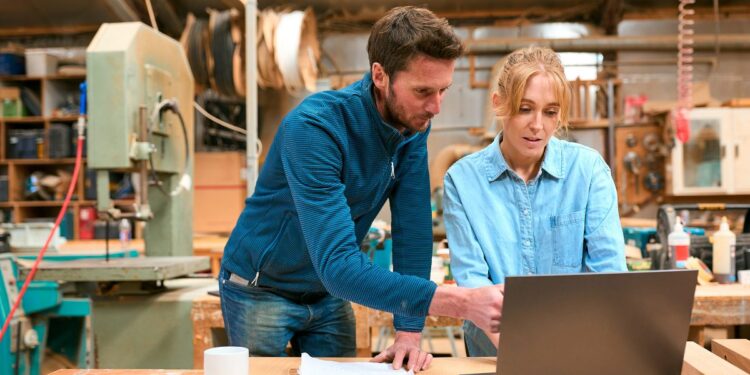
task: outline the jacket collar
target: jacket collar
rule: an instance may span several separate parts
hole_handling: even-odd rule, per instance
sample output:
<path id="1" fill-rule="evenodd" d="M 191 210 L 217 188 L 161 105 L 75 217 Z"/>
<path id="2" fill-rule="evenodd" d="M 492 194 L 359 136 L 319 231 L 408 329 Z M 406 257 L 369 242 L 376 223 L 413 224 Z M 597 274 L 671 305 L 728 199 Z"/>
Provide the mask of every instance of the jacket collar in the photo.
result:
<path id="1" fill-rule="evenodd" d="M 541 168 L 542 171 L 557 179 L 563 179 L 565 176 L 565 167 L 562 141 L 553 136 L 546 147 Z M 494 139 L 492 143 L 483 150 L 485 162 L 485 172 L 487 177 L 490 182 L 498 179 L 504 173 L 509 170 L 509 166 L 502 154 L 499 146 L 502 139 L 502 131 Z"/>

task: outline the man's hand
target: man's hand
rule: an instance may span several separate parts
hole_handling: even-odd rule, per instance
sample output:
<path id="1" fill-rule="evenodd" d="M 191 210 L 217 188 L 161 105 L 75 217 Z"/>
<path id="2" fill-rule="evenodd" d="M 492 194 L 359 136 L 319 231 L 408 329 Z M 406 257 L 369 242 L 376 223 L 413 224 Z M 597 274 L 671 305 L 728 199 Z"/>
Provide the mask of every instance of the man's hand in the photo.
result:
<path id="1" fill-rule="evenodd" d="M 482 330 L 494 333 L 498 333 L 501 319 L 504 294 L 504 284 L 490 286 L 471 289 L 471 288 L 439 286 L 436 291 L 429 309 L 429 314 L 436 316 L 446 316 L 466 319 L 471 321 Z"/>
<path id="2" fill-rule="evenodd" d="M 411 370 L 418 372 L 428 368 L 433 358 L 432 354 L 420 350 L 420 343 L 421 333 L 417 332 L 406 332 L 396 331 L 395 340 L 393 345 L 372 359 L 371 362 L 392 362 L 393 369 L 397 370 L 401 368 L 405 357 L 408 357 L 408 362 L 405 366 L 407 370 Z"/>
<path id="3" fill-rule="evenodd" d="M 467 290 L 469 294 L 468 302 L 465 307 L 464 318 L 471 321 L 485 332 L 498 333 L 499 331 L 504 295 L 504 284 L 497 285 Z"/>

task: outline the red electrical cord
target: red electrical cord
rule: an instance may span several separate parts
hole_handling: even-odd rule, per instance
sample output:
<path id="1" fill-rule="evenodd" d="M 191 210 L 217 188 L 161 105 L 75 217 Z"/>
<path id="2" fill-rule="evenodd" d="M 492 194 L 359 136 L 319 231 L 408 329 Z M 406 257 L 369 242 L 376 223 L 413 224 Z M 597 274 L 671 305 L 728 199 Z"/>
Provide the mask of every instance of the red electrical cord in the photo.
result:
<path id="1" fill-rule="evenodd" d="M 62 206 L 52 229 L 43 247 L 39 253 L 10 311 L 10 313 L 7 317 L 0 332 L 0 342 L 2 342 L 4 336 L 16 311 L 19 306 L 26 291 L 35 274 L 56 230 L 59 226 L 63 217 L 67 211 L 68 206 L 76 186 L 82 158 L 83 138 L 82 134 L 79 134 L 77 141 L 76 158 L 75 165 L 69 188 Z"/>

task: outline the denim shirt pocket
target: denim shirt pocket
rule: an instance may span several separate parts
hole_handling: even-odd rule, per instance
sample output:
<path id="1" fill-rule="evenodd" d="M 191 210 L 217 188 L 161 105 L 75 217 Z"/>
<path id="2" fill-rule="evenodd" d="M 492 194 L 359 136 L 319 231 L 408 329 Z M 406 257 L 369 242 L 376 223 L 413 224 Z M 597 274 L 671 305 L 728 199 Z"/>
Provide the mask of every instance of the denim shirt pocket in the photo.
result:
<path id="1" fill-rule="evenodd" d="M 583 248 L 585 217 L 585 211 L 577 211 L 575 212 L 549 217 L 550 231 L 554 245 L 553 246 L 553 273 L 571 273 L 580 272 L 583 259 Z"/>

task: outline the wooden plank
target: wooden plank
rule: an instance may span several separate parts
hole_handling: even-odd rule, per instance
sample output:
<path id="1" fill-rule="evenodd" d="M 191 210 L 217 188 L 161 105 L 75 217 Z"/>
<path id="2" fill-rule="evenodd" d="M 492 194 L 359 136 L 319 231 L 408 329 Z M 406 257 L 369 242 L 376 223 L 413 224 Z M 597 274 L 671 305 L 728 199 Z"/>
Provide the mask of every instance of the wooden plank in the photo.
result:
<path id="1" fill-rule="evenodd" d="M 48 27 L 24 27 L 2 28 L 0 30 L 0 37 L 34 36 L 43 35 L 78 34 L 93 33 L 97 31 L 100 25 L 96 24 L 94 25 L 62 26 Z"/>
<path id="2" fill-rule="evenodd" d="M 691 319 L 691 325 L 708 325 L 721 326 L 750 324 L 750 285 L 733 284 L 717 285 L 697 286 Z"/>
<path id="3" fill-rule="evenodd" d="M 750 98 L 735 98 L 722 103 L 722 106 L 727 107 L 750 107 Z"/>
<path id="4" fill-rule="evenodd" d="M 100 369 L 91 370 L 73 369 L 68 369 L 66 370 L 59 370 L 52 373 L 49 375 L 203 375 L 203 370 L 122 370 Z"/>
<path id="5" fill-rule="evenodd" d="M 496 369 L 496 358 L 486 357 L 475 357 L 473 358 L 461 357 L 459 358 L 434 358 L 429 369 L 419 373 L 422 375 L 449 375 L 475 373 L 484 373 L 489 372 L 494 373 Z M 250 359 L 250 369 L 253 374 L 274 375 L 288 375 L 296 372 L 299 367 L 300 358 L 268 358 L 254 357 Z M 331 358 L 330 360 L 345 362 L 364 361 L 369 361 L 369 358 Z"/>
<path id="6" fill-rule="evenodd" d="M 64 262 L 56 262 L 42 261 L 35 276 L 35 280 L 66 281 L 141 281 L 166 280 L 210 269 L 210 260 L 206 257 L 139 257 L 137 258 L 125 258 L 105 260 L 99 259 L 86 259 Z M 20 268 L 20 278 L 26 278 L 30 268 Z"/>
<path id="7" fill-rule="evenodd" d="M 750 322 L 750 307 L 750 286 L 730 284 L 732 285 L 713 285 L 697 287 L 691 321 L 690 339 L 703 344 L 705 337 L 703 333 L 704 326 L 724 326 L 749 323 L 738 323 L 745 321 Z M 224 328 L 224 323 L 221 317 L 220 302 L 218 297 L 208 295 L 195 300 L 193 308 L 194 335 L 194 362 L 197 368 L 202 368 L 202 354 L 205 349 L 212 347 L 211 334 L 211 328 Z M 392 314 L 359 306 L 353 305 L 357 322 L 357 329 L 358 337 L 357 341 L 358 355 L 365 356 L 365 337 L 371 337 L 364 331 L 375 327 L 392 326 Z M 433 316 L 426 318 L 426 326 L 453 326 L 462 324 L 459 319 Z M 363 327 L 364 320 L 362 310 L 367 309 L 367 325 Z"/>
<path id="8" fill-rule="evenodd" d="M 746 374 L 743 371 L 694 343 L 688 342 L 686 347 L 681 375 L 723 375 Z M 454 375 L 458 373 L 471 373 L 494 372 L 496 368 L 496 357 L 461 357 L 459 358 L 434 358 L 432 364 L 429 369 L 420 373 L 424 375 Z M 249 367 L 252 374 L 275 375 L 288 375 L 296 372 L 300 363 L 300 358 L 286 357 L 281 358 L 251 357 L 249 361 Z M 51 375 L 145 375 L 149 374 L 158 375 L 201 375 L 204 371 L 185 370 L 58 370 Z M 370 358 L 336 358 L 331 360 L 344 362 L 363 361 L 368 361 Z"/>
<path id="9" fill-rule="evenodd" d="M 712 340 L 711 347 L 713 353 L 746 372 L 750 372 L 750 340 L 744 339 L 727 339 L 723 340 Z"/>
<path id="10" fill-rule="evenodd" d="M 355 316 L 356 336 L 356 352 L 358 357 L 372 357 L 371 340 L 372 340 L 371 333 L 372 331 L 369 322 L 369 308 L 358 304 L 352 303 L 352 308 Z"/>
<path id="11" fill-rule="evenodd" d="M 694 342 L 688 342 L 686 345 L 683 366 L 681 374 L 684 375 L 732 375 L 747 374 L 745 372 L 730 363 L 725 361 Z"/>
<path id="12" fill-rule="evenodd" d="M 690 326 L 688 336 L 688 340 L 697 343 L 700 347 L 705 347 L 705 332 L 704 330 L 705 326 Z"/>
<path id="13" fill-rule="evenodd" d="M 213 347 L 212 328 L 224 328 L 224 321 L 220 306 L 220 298 L 210 295 L 205 295 L 194 299 L 191 311 L 191 318 L 193 322 L 193 367 L 199 369 L 203 368 L 203 352 L 207 349 Z"/>

